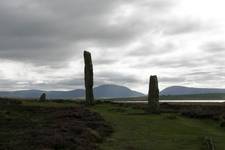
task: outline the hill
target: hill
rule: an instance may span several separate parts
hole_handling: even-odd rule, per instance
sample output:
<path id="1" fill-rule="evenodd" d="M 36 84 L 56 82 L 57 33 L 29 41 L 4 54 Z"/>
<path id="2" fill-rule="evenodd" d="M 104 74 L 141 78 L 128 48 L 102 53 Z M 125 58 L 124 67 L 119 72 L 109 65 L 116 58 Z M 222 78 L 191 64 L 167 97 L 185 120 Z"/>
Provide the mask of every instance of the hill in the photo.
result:
<path id="1" fill-rule="evenodd" d="M 195 88 L 191 87 L 177 86 L 172 86 L 167 88 L 166 88 L 160 92 L 160 95 L 186 95 L 201 94 L 219 93 L 225 93 L 225 89 L 209 88 Z"/>
<path id="2" fill-rule="evenodd" d="M 34 90 L 30 90 L 12 91 L 8 91 L 0 92 L 0 97 L 25 98 L 39 98 L 39 97 L 42 93 L 46 93 L 48 99 L 69 99 L 80 98 L 85 96 L 85 90 L 83 89 L 75 89 L 77 90 L 65 91 L 50 91 Z M 143 96 L 145 95 L 141 93 L 136 91 L 131 90 L 128 88 L 124 86 L 115 85 L 111 84 L 106 84 L 108 85 L 102 85 L 94 88 L 94 94 L 96 98 L 111 98 L 130 97 L 136 97 Z"/>
<path id="3" fill-rule="evenodd" d="M 95 97 L 109 97 L 113 98 L 130 97 L 138 97 L 143 96 L 145 95 L 141 93 L 136 91 L 131 90 L 128 88 L 124 86 L 122 86 L 109 84 L 107 85 L 102 85 L 95 88 L 94 89 L 94 93 Z"/>

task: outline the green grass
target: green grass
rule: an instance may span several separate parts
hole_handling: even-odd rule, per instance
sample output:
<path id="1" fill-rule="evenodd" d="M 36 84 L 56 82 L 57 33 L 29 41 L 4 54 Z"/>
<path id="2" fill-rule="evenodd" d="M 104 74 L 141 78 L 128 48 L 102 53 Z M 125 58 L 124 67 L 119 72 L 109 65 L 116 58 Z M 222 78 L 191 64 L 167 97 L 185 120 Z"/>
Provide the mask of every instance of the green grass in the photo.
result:
<path id="1" fill-rule="evenodd" d="M 139 109 L 134 109 L 130 107 L 120 106 L 115 104 L 105 103 L 100 104 L 90 107 L 91 110 L 99 113 L 104 117 L 106 121 L 110 122 L 114 129 L 114 131 L 111 136 L 107 138 L 104 142 L 99 145 L 102 150 L 203 150 L 203 140 L 205 136 L 212 137 L 216 145 L 216 150 L 225 150 L 225 128 L 221 128 L 218 122 L 212 120 L 202 119 L 192 119 L 184 117 L 178 114 L 166 113 L 158 114 L 145 114 L 143 110 Z M 48 126 L 52 120 L 45 119 L 51 117 L 51 114 L 46 115 L 45 110 L 55 108 L 56 111 L 61 108 L 67 108 L 80 105 L 78 103 L 71 101 L 51 101 L 45 102 L 29 101 L 23 100 L 20 108 L 16 105 L 0 105 L 0 126 L 1 124 L 0 133 L 0 139 L 2 139 L 0 145 L 9 142 L 14 142 L 13 145 L 16 145 L 15 142 L 19 142 L 18 138 L 22 134 L 26 134 L 26 131 L 32 130 L 34 126 L 34 130 L 42 128 L 42 126 Z M 38 113 L 32 110 L 38 109 Z M 30 139 L 28 135 L 27 140 Z M 16 130 L 18 129 L 24 129 L 22 130 Z"/>
<path id="2" fill-rule="evenodd" d="M 104 143 L 100 145 L 101 149 L 106 150 L 147 150 L 151 149 L 158 150 L 201 150 L 203 147 L 203 140 L 204 136 L 211 136 L 215 142 L 217 150 L 225 150 L 225 129 L 221 128 L 217 122 L 210 120 L 204 120 L 192 119 L 184 117 L 179 115 L 173 114 L 166 114 L 154 115 L 144 114 L 142 110 L 132 109 L 132 108 L 109 104 L 100 104 L 93 107 L 92 110 L 97 112 L 101 114 L 106 120 L 112 124 L 114 128 L 114 132 L 111 137 L 107 139 Z M 171 115 L 176 115 L 172 117 Z"/>
<path id="3" fill-rule="evenodd" d="M 180 95 L 160 95 L 160 100 L 224 100 L 225 98 L 225 93 L 208 93 L 204 94 L 196 94 Z M 143 97 L 138 97 L 122 98 L 111 98 L 104 99 L 102 100 L 120 101 L 133 101 L 131 100 L 138 101 L 147 101 L 147 96 L 141 96 Z"/>

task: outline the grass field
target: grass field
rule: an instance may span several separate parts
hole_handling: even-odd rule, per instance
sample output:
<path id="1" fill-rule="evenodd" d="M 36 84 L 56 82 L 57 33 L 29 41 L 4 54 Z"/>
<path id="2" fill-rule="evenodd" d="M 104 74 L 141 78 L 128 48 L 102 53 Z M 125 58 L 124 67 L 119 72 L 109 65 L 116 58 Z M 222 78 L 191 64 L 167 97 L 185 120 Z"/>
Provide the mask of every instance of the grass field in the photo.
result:
<path id="1" fill-rule="evenodd" d="M 99 104 L 91 109 L 101 114 L 106 120 L 112 124 L 114 128 L 114 132 L 111 137 L 106 140 L 102 145 L 101 143 L 101 148 L 105 150 L 170 150 L 198 150 L 205 149 L 203 140 L 205 136 L 212 137 L 215 143 L 217 150 L 225 150 L 225 129 L 220 127 L 218 123 L 212 120 L 203 119 L 205 120 L 192 119 L 181 116 L 177 114 L 171 114 L 149 115 L 144 113 L 143 110 L 134 109 L 127 107 L 122 107 L 117 105 L 107 104 Z"/>
<path id="2" fill-rule="evenodd" d="M 95 141 L 91 141 L 94 145 L 96 143 L 100 149 L 105 150 L 188 150 L 205 150 L 204 137 L 212 137 L 216 146 L 216 150 L 225 150 L 225 128 L 220 127 L 219 123 L 213 120 L 207 119 L 193 119 L 185 117 L 176 113 L 146 114 L 143 109 L 135 109 L 128 105 L 122 105 L 107 103 L 100 103 L 88 108 L 93 112 L 99 113 L 113 128 L 113 133 L 109 136 L 104 138 L 103 143 L 99 143 Z M 31 144 L 46 144 L 45 146 L 49 148 L 62 150 L 66 149 L 71 150 L 75 148 L 70 145 L 72 144 L 76 145 L 79 144 L 85 150 L 87 145 L 85 142 L 90 143 L 89 136 L 98 136 L 97 132 L 110 132 L 110 129 L 106 128 L 103 121 L 97 116 L 84 110 L 80 104 L 72 101 L 51 101 L 42 103 L 35 101 L 16 101 L 16 103 L 8 104 L 8 102 L 0 103 L 0 148 L 6 149 L 14 147 L 15 150 L 22 149 L 24 150 L 29 145 L 28 149 L 30 148 L 35 149 L 35 145 Z M 84 131 L 91 131 L 87 133 L 85 132 L 80 132 L 80 128 Z M 100 128 L 96 128 L 96 123 L 97 123 Z M 71 143 L 71 139 L 75 139 L 76 140 Z M 21 147 L 21 144 L 28 144 L 26 145 Z M 89 143 L 89 149 L 91 146 Z"/>

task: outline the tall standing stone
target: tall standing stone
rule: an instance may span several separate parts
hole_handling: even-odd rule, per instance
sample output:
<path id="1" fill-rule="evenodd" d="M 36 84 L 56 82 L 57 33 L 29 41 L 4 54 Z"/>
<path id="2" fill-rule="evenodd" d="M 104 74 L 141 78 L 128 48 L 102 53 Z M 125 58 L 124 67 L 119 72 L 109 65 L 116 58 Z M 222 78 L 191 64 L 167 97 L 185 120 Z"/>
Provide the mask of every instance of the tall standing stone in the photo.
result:
<path id="1" fill-rule="evenodd" d="M 84 54 L 85 69 L 84 68 L 85 76 L 85 94 L 86 102 L 88 105 L 92 105 L 94 101 L 93 88 L 93 68 L 91 56 L 91 53 L 87 51 L 84 51 L 84 52 L 83 56 Z"/>
<path id="2" fill-rule="evenodd" d="M 149 88 L 148 97 L 148 111 L 154 113 L 158 113 L 159 111 L 159 93 L 158 84 L 158 80 L 156 75 L 152 76 L 150 76 Z"/>

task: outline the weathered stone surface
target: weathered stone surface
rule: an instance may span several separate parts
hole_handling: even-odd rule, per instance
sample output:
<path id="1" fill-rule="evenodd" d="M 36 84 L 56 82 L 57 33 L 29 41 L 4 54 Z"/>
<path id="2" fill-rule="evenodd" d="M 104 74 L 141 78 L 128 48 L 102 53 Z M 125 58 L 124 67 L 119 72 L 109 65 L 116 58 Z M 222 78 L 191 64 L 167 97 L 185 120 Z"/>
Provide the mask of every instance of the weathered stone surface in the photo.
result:
<path id="1" fill-rule="evenodd" d="M 205 147 L 204 148 L 208 150 L 215 150 L 215 144 L 212 138 L 213 137 L 204 137 L 204 145 Z"/>
<path id="2" fill-rule="evenodd" d="M 46 101 L 46 94 L 44 93 L 40 96 L 39 100 L 42 101 Z"/>
<path id="3" fill-rule="evenodd" d="M 158 84 L 158 80 L 156 75 L 152 76 L 150 76 L 149 88 L 148 97 L 148 111 L 154 113 L 158 113 L 159 111 L 159 93 Z"/>
<path id="4" fill-rule="evenodd" d="M 84 55 L 85 69 L 84 68 L 85 75 L 85 82 L 86 102 L 88 105 L 92 105 L 94 101 L 93 88 L 93 68 L 91 56 L 91 53 L 87 51 L 84 51 Z"/>

